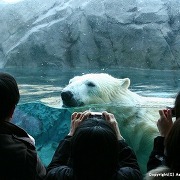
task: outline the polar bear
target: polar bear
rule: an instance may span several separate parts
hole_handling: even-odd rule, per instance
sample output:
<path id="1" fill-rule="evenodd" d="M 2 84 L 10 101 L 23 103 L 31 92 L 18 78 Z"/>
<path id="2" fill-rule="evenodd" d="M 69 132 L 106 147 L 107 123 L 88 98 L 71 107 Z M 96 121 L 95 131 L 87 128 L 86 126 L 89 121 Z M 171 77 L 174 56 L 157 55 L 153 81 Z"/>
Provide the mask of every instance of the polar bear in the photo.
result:
<path id="1" fill-rule="evenodd" d="M 71 79 L 68 85 L 63 89 L 61 93 L 61 97 L 63 102 L 63 106 L 68 107 L 77 107 L 73 110 L 78 111 L 85 110 L 88 108 L 93 109 L 93 107 L 95 111 L 100 111 L 105 110 L 114 114 L 118 122 L 120 130 L 127 143 L 132 147 L 135 152 L 142 171 L 144 174 L 146 171 L 146 166 L 148 158 L 153 146 L 153 141 L 154 137 L 158 135 L 158 130 L 156 126 L 156 122 L 159 117 L 157 107 L 161 108 L 165 108 L 165 105 L 172 105 L 173 101 L 172 99 L 157 98 L 143 97 L 129 90 L 130 82 L 130 78 L 118 79 L 108 74 L 102 73 L 98 74 L 86 74 L 81 76 L 77 76 Z M 164 104 L 164 107 L 160 106 Z M 81 108 L 84 107 L 84 109 Z"/>

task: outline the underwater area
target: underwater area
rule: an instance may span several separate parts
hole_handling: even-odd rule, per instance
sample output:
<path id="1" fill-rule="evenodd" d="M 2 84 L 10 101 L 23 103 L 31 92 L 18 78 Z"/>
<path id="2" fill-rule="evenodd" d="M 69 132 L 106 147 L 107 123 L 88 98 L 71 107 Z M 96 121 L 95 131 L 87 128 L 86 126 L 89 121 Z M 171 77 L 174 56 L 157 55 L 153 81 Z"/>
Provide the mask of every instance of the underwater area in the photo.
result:
<path id="1" fill-rule="evenodd" d="M 94 69 L 81 69 L 70 71 L 63 71 L 48 69 L 17 69 L 7 68 L 0 71 L 10 72 L 17 80 L 20 91 L 21 97 L 20 101 L 17 107 L 13 118 L 13 122 L 23 128 L 35 138 L 38 153 L 44 164 L 48 165 L 57 146 L 60 140 L 62 140 L 68 133 L 70 122 L 71 113 L 77 110 L 76 108 L 63 108 L 60 94 L 63 87 L 67 85 L 70 79 L 78 75 L 82 75 L 88 73 L 107 73 L 117 78 L 130 78 L 131 82 L 129 89 L 133 92 L 146 97 L 157 97 L 167 99 L 172 101 L 166 101 L 159 104 L 156 103 L 137 108 L 141 109 L 146 108 L 150 109 L 153 108 L 156 112 L 160 109 L 166 108 L 166 106 L 173 106 L 173 102 L 176 95 L 179 90 L 180 84 L 180 71 L 167 71 L 128 68 L 104 69 L 100 70 Z M 88 107 L 84 107 L 83 111 L 87 109 L 98 111 L 99 109 L 90 104 Z M 117 103 L 114 108 L 119 108 Z"/>

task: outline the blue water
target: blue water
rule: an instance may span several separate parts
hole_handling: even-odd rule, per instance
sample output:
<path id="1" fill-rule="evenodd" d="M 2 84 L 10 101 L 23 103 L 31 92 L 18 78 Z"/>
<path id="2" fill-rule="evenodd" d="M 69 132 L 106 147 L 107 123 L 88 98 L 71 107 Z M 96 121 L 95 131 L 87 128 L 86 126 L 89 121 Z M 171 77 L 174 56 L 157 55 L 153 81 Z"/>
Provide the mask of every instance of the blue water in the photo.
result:
<path id="1" fill-rule="evenodd" d="M 57 69 L 40 69 L 5 69 L 1 70 L 12 74 L 16 79 L 18 83 L 21 95 L 21 99 L 19 104 L 14 115 L 14 123 L 25 129 L 29 133 L 35 138 L 36 142 L 36 147 L 39 155 L 44 164 L 48 165 L 57 146 L 60 140 L 68 133 L 69 129 L 71 111 L 60 108 L 61 101 L 60 97 L 60 93 L 63 87 L 68 83 L 69 79 L 77 75 L 81 75 L 87 73 L 108 73 L 117 78 L 124 78 L 128 77 L 131 81 L 130 90 L 140 95 L 150 97 L 174 98 L 179 90 L 180 84 L 180 71 L 164 71 L 154 70 L 132 69 L 125 68 L 93 70 L 75 69 L 64 71 Z M 53 107 L 60 107 L 58 108 L 51 108 Z"/>
<path id="2" fill-rule="evenodd" d="M 69 79 L 77 75 L 89 73 L 108 73 L 117 78 L 123 78 L 127 77 L 131 79 L 131 84 L 129 88 L 132 91 L 144 96 L 149 96 L 170 98 L 174 98 L 180 88 L 180 71 L 168 71 L 156 70 L 130 69 L 126 68 L 106 69 L 96 70 L 98 69 L 90 69 L 92 70 L 86 69 L 87 70 L 81 69 L 74 69 L 63 71 L 60 69 L 47 69 L 43 68 L 41 69 L 26 69 L 10 69 L 2 70 L 12 74 L 16 78 L 19 85 L 20 92 L 21 94 L 21 98 L 20 103 L 33 102 L 45 102 L 45 104 L 52 104 L 50 103 L 58 104 L 60 100 L 60 92 L 63 87 L 68 83 Z"/>

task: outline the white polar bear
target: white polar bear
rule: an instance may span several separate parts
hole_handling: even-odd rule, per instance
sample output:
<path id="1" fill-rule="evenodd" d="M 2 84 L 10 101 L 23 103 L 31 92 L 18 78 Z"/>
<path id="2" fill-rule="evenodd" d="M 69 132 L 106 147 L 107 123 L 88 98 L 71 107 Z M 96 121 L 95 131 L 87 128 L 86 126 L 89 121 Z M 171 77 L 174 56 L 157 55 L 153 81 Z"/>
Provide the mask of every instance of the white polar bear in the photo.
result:
<path id="1" fill-rule="evenodd" d="M 66 87 L 62 90 L 61 95 L 64 106 L 69 107 L 80 107 L 73 110 L 78 111 L 87 110 L 90 106 L 91 110 L 93 106 L 96 111 L 106 110 L 114 114 L 118 122 L 121 132 L 123 136 L 126 140 L 128 144 L 132 147 L 136 154 L 142 171 L 144 174 L 146 171 L 146 166 L 148 158 L 153 146 L 153 141 L 154 137 L 158 135 L 158 131 L 156 126 L 156 122 L 159 117 L 157 107 L 162 108 L 161 106 L 172 105 L 173 101 L 172 99 L 157 98 L 143 97 L 129 90 L 130 80 L 129 78 L 119 79 L 115 78 L 110 75 L 103 73 L 98 74 L 86 74 L 81 76 L 77 76 L 71 79 Z M 85 109 L 79 108 L 81 107 Z"/>

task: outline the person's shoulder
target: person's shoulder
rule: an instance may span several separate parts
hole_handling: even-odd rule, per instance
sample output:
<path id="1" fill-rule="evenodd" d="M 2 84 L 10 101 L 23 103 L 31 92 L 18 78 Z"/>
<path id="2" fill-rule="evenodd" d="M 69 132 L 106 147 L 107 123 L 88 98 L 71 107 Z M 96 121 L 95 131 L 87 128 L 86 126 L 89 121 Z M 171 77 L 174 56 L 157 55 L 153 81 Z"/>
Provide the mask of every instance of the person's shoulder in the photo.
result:
<path id="1" fill-rule="evenodd" d="M 128 145 L 124 139 L 120 140 L 118 140 L 118 143 L 120 147 L 127 147 Z"/>
<path id="2" fill-rule="evenodd" d="M 0 134 L 2 130 L 3 132 L 3 134 L 14 134 L 18 136 L 20 136 L 29 137 L 26 131 L 20 127 L 11 122 L 5 121 L 1 121 L 0 124 Z"/>

